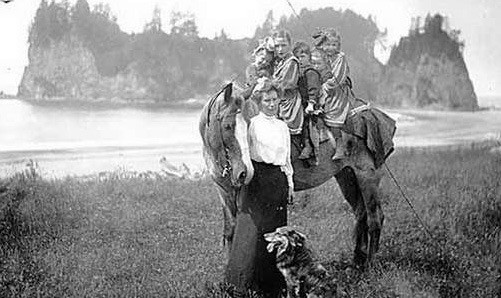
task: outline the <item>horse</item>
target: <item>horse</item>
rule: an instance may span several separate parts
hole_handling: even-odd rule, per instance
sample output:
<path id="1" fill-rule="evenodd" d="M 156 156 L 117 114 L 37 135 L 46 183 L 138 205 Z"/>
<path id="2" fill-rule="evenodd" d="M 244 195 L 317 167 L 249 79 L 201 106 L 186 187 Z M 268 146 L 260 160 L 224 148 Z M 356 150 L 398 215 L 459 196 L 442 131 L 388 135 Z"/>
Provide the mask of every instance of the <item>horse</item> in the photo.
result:
<path id="1" fill-rule="evenodd" d="M 343 195 L 353 209 L 356 220 L 354 231 L 355 246 L 353 256 L 353 262 L 358 265 L 363 266 L 373 258 L 374 254 L 378 251 L 380 238 L 384 217 L 380 202 L 379 185 L 383 175 L 381 166 L 377 167 L 374 158 L 363 139 L 343 132 L 343 145 L 345 158 L 340 161 L 331 160 L 335 150 L 330 142 L 323 142 L 317 155 L 319 162 L 317 166 L 309 166 L 302 160 L 298 159 L 301 149 L 294 145 L 291 146 L 291 155 L 294 171 L 294 191 L 300 191 L 315 187 L 322 184 L 333 177 L 337 180 Z M 223 236 L 223 244 L 231 249 L 236 220 L 236 215 L 239 209 L 239 192 L 242 186 L 249 183 L 252 178 L 253 171 L 247 138 L 247 128 L 251 118 L 259 112 L 257 105 L 253 100 L 246 100 L 237 94 L 233 94 L 233 86 L 230 82 L 204 106 L 200 117 L 199 128 L 203 143 L 203 154 L 210 176 L 216 185 L 223 208 L 224 221 Z M 298 144 L 299 137 L 291 136 L 291 143 Z"/>

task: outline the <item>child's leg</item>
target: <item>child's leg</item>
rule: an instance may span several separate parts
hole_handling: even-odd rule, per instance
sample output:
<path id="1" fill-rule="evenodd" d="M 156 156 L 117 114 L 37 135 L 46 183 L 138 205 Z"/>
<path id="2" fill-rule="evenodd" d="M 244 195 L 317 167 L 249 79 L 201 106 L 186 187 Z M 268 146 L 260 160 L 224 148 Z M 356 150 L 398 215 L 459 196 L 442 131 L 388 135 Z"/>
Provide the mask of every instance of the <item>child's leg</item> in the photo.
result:
<path id="1" fill-rule="evenodd" d="M 309 124 L 311 120 L 311 117 L 306 116 L 304 120 L 302 131 L 303 141 L 304 146 L 299 157 L 297 158 L 302 159 L 306 159 L 310 158 L 311 154 L 313 153 L 313 149 L 311 145 L 310 137 Z"/>
<path id="2" fill-rule="evenodd" d="M 320 136 L 317 123 L 318 119 L 317 117 L 313 116 L 309 122 L 308 129 L 309 127 L 310 139 L 313 148 L 313 152 L 312 153 L 314 160 L 314 165 L 318 165 L 319 163 L 318 157 L 319 151 L 320 140 Z"/>
<path id="3" fill-rule="evenodd" d="M 339 160 L 344 158 L 344 153 L 342 149 L 342 137 L 341 128 L 339 127 L 329 127 L 330 130 L 334 138 L 335 144 L 334 143 L 335 149 L 335 153 L 333 157 L 332 156 L 332 160 Z"/>

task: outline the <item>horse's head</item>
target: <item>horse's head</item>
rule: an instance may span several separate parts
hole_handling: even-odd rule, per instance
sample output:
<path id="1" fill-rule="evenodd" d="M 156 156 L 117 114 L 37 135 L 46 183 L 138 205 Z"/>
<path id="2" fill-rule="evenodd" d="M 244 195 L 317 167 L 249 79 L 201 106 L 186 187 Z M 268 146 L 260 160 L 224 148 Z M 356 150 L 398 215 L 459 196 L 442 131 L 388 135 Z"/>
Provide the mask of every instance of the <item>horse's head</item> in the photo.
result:
<path id="1" fill-rule="evenodd" d="M 200 131 L 203 142 L 204 159 L 213 178 L 220 181 L 228 178 L 233 187 L 239 187 L 250 182 L 254 170 L 250 159 L 247 130 L 249 122 L 251 117 L 257 114 L 257 108 L 254 102 L 250 100 L 244 100 L 243 97 L 233 94 L 233 85 L 230 83 L 220 92 L 205 105 L 200 120 Z"/>

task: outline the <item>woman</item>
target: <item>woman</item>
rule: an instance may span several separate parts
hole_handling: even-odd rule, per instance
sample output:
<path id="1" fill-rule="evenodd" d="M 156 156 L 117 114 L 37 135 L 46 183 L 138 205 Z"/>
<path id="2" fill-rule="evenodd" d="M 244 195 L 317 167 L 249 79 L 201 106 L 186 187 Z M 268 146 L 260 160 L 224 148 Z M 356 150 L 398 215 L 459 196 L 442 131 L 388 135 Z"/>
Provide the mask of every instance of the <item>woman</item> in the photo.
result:
<path id="1" fill-rule="evenodd" d="M 279 117 L 286 123 L 289 128 L 291 135 L 300 135 L 302 128 L 304 119 L 302 106 L 298 88 L 299 72 L 299 62 L 292 52 L 292 40 L 289 32 L 285 30 L 281 30 L 273 33 L 273 39 L 275 47 L 275 58 L 276 62 L 272 79 L 273 84 L 278 88 L 281 99 L 279 109 Z"/>
<path id="2" fill-rule="evenodd" d="M 331 77 L 325 81 L 322 86 L 324 99 L 324 119 L 325 123 L 330 129 L 336 142 L 336 148 L 340 144 L 341 138 L 341 129 L 344 124 L 350 108 L 350 99 L 351 95 L 349 73 L 349 68 L 345 54 L 340 51 L 341 43 L 341 37 L 336 30 L 331 28 L 322 30 L 313 36 L 316 40 L 316 47 L 320 49 L 324 52 L 326 61 L 330 67 Z M 334 160 L 342 159 L 341 150 L 336 150 L 335 155 L 331 158 Z"/>
<path id="3" fill-rule="evenodd" d="M 279 103 L 278 91 L 269 81 L 263 80 L 256 86 L 260 109 L 260 113 L 252 119 L 249 129 L 249 149 L 255 172 L 252 180 L 243 193 L 240 194 L 239 210 L 237 214 L 234 240 L 231 248 L 226 275 L 226 281 L 234 285 L 237 291 L 244 293 L 250 290 L 262 293 L 266 297 L 278 297 L 285 287 L 285 282 L 282 275 L 276 267 L 276 262 L 274 254 L 268 253 L 263 235 L 287 224 L 287 200 L 292 197 L 293 187 L 293 170 L 290 158 L 290 139 L 289 130 L 286 124 L 277 118 Z"/>

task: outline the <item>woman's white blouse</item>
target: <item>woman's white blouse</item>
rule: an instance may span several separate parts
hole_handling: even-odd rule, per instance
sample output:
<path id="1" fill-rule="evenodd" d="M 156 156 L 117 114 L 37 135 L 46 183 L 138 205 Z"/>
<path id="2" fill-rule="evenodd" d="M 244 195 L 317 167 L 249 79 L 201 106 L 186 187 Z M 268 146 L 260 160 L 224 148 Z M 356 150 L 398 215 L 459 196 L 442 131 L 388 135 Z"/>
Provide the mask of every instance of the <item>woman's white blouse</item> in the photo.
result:
<path id="1" fill-rule="evenodd" d="M 289 181 L 289 185 L 291 185 L 293 170 L 290 158 L 290 147 L 291 149 L 289 129 L 286 123 L 273 116 L 268 116 L 261 112 L 258 115 L 252 118 L 249 129 L 250 149 L 250 158 L 259 162 L 263 162 L 275 165 L 280 166 L 282 170 L 287 176 Z"/>

